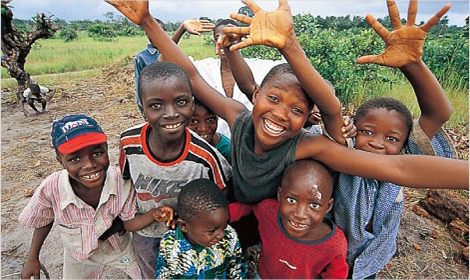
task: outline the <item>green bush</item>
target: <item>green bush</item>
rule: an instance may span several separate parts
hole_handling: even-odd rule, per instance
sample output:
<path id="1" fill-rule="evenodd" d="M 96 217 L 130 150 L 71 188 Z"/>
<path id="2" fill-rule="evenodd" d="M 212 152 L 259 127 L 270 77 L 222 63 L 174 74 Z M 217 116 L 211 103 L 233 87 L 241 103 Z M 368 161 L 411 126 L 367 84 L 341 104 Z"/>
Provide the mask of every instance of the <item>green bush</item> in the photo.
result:
<path id="1" fill-rule="evenodd" d="M 63 40 L 64 42 L 68 42 L 76 40 L 78 40 L 78 34 L 75 30 L 70 28 L 65 28 L 67 29 L 62 29 L 59 33 L 59 38 Z"/>
<path id="2" fill-rule="evenodd" d="M 95 24 L 89 25 L 87 29 L 88 33 L 88 37 L 89 36 L 96 40 L 101 41 L 113 41 L 117 35 L 115 30 L 109 25 L 102 23 L 97 23 Z"/>

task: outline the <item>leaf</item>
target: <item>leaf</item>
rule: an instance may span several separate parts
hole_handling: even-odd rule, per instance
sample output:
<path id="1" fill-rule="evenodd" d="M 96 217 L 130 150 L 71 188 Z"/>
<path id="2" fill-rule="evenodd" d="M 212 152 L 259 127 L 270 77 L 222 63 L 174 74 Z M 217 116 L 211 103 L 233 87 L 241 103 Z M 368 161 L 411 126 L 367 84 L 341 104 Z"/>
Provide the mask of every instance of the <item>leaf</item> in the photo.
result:
<path id="1" fill-rule="evenodd" d="M 35 167 L 36 167 L 40 166 L 41 162 L 40 160 L 37 160 L 34 166 Z"/>
<path id="2" fill-rule="evenodd" d="M 415 249 L 420 250 L 422 249 L 420 245 L 416 243 L 413 243 L 413 247 L 414 245 Z"/>

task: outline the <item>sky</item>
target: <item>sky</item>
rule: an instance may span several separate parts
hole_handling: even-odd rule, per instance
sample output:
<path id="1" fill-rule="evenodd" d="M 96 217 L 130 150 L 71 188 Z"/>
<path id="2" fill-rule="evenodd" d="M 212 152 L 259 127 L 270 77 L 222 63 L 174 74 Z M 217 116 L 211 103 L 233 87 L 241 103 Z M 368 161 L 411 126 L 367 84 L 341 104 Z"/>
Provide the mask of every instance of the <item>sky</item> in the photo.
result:
<path id="1" fill-rule="evenodd" d="M 45 13 L 67 21 L 73 20 L 98 19 L 105 20 L 104 13 L 111 12 L 121 15 L 116 9 L 104 1 L 88 0 L 77 1 L 61 0 L 42 1 L 38 0 L 14 0 L 9 4 L 14 7 L 14 17 L 20 19 L 29 19 L 37 13 Z M 243 5 L 242 1 L 234 0 L 202 1 L 193 0 L 189 1 L 178 0 L 168 1 L 151 1 L 150 10 L 152 15 L 166 22 L 181 22 L 187 19 L 193 19 L 205 16 L 213 19 L 228 18 L 230 13 L 237 12 Z M 289 4 L 293 15 L 309 13 L 315 16 L 319 15 L 323 17 L 332 16 L 358 15 L 364 17 L 368 14 L 372 14 L 375 18 L 381 18 L 388 15 L 386 2 L 382 0 L 367 1 L 363 0 L 335 1 L 337 0 L 324 1 L 314 0 L 290 0 Z M 469 1 L 431 1 L 419 1 L 417 23 L 428 20 L 447 3 L 451 3 L 452 7 L 447 14 L 450 25 L 461 26 L 465 24 L 465 19 L 469 14 Z M 278 5 L 278 1 L 260 0 L 256 1 L 261 8 L 270 11 L 275 10 Z M 402 19 L 407 17 L 408 1 L 396 1 Z"/>

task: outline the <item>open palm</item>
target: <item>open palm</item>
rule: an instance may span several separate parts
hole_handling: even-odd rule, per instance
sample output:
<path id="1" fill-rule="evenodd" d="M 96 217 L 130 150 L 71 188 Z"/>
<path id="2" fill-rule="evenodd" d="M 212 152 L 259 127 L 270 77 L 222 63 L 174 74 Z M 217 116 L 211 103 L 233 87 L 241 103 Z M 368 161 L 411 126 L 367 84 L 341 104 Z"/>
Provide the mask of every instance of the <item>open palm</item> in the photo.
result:
<path id="1" fill-rule="evenodd" d="M 254 18 L 239 14 L 230 14 L 231 17 L 243 23 L 249 24 L 249 27 L 228 27 L 224 28 L 224 33 L 235 33 L 244 36 L 248 35 L 250 37 L 241 42 L 230 47 L 230 51 L 234 51 L 251 45 L 264 45 L 283 49 L 290 36 L 293 36 L 293 22 L 289 6 L 286 1 L 279 1 L 279 6 L 277 10 L 272 12 L 268 12 L 261 9 L 257 4 L 252 1 L 241 1 L 244 3 L 254 12 Z"/>
<path id="2" fill-rule="evenodd" d="M 450 8 L 450 4 L 445 5 L 442 9 L 422 26 L 415 26 L 416 17 L 418 4 L 417 1 L 410 1 L 408 12 L 408 16 L 407 23 L 403 26 L 401 22 L 398 9 L 394 1 L 387 1 L 389 14 L 393 28 L 393 31 L 390 32 L 371 15 L 367 15 L 366 19 L 379 36 L 384 40 L 386 48 L 384 52 L 380 55 L 372 55 L 361 57 L 356 61 L 359 63 L 375 63 L 381 65 L 392 67 L 401 67 L 409 63 L 420 61 L 427 32 L 431 29 Z"/>
<path id="3" fill-rule="evenodd" d="M 143 18 L 147 16 L 151 16 L 149 12 L 149 1 L 105 1 L 115 7 L 119 11 L 130 20 L 136 24 L 140 25 Z"/>

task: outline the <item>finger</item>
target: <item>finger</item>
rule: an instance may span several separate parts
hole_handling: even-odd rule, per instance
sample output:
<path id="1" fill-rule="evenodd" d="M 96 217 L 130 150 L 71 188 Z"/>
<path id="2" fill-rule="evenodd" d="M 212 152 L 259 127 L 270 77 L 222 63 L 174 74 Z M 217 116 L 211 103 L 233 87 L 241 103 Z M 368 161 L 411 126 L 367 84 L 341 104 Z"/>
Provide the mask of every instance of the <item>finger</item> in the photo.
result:
<path id="1" fill-rule="evenodd" d="M 247 24 L 251 24 L 252 20 L 252 18 L 248 16 L 240 14 L 232 13 L 230 15 L 231 18 L 243 23 Z"/>
<path id="2" fill-rule="evenodd" d="M 205 24 L 206 23 L 210 23 L 210 21 L 208 20 L 199 20 L 199 22 Z"/>
<path id="3" fill-rule="evenodd" d="M 406 26 L 414 26 L 416 18 L 418 6 L 418 1 L 410 1 L 408 9 L 408 16 L 406 24 Z"/>
<path id="4" fill-rule="evenodd" d="M 387 1 L 389 16 L 391 20 L 391 23 L 393 27 L 393 31 L 394 30 L 401 28 L 402 26 L 398 9 L 395 3 L 395 1 Z"/>
<path id="5" fill-rule="evenodd" d="M 233 33 L 241 35 L 246 35 L 250 34 L 250 27 L 226 27 L 223 29 L 224 33 Z"/>
<path id="6" fill-rule="evenodd" d="M 278 11 L 279 10 L 286 10 L 290 11 L 290 7 L 287 2 L 288 1 L 279 1 Z"/>
<path id="7" fill-rule="evenodd" d="M 230 47 L 230 51 L 234 51 L 244 48 L 253 44 L 253 40 L 250 38 L 247 39 L 237 44 L 233 45 Z"/>
<path id="8" fill-rule="evenodd" d="M 251 11 L 256 14 L 260 9 L 261 11 L 261 9 L 255 2 L 251 1 L 241 1 L 249 8 L 250 8 Z"/>
<path id="9" fill-rule="evenodd" d="M 378 35 L 379 35 L 385 42 L 386 38 L 390 32 L 379 22 L 371 15 L 367 15 L 366 18 L 367 21 Z"/>
<path id="10" fill-rule="evenodd" d="M 442 9 L 424 24 L 421 28 L 423 31 L 428 32 L 434 25 L 438 23 L 441 17 L 450 9 L 451 5 L 452 4 L 446 4 Z"/>
<path id="11" fill-rule="evenodd" d="M 383 55 L 370 55 L 368 56 L 364 56 L 357 59 L 357 63 L 361 64 L 368 63 L 375 63 L 380 65 L 384 65 Z"/>
<path id="12" fill-rule="evenodd" d="M 40 272 L 35 272 L 34 275 L 34 279 L 40 279 Z"/>

